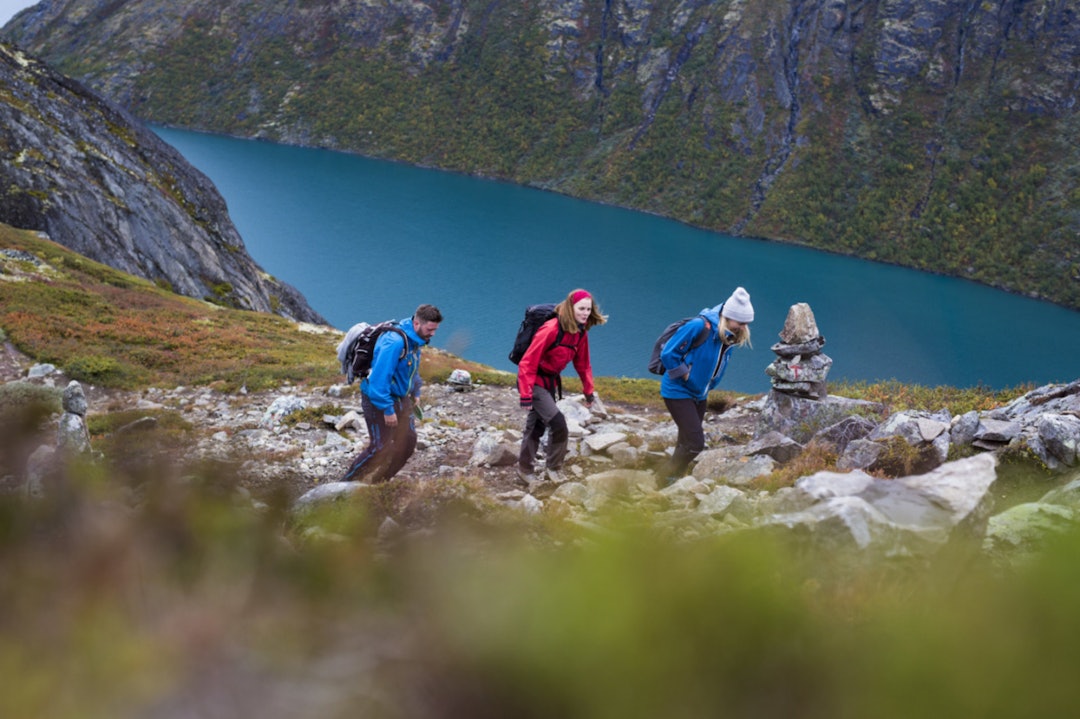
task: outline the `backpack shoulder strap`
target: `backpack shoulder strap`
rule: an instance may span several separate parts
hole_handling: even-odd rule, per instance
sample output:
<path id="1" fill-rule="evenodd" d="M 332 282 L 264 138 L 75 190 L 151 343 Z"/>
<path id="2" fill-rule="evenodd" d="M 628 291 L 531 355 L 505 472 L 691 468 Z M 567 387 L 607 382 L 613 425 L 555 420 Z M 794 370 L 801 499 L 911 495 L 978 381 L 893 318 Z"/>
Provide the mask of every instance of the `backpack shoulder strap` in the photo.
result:
<path id="1" fill-rule="evenodd" d="M 556 329 L 556 332 L 554 340 L 548 344 L 544 351 L 546 353 L 560 344 L 564 336 L 564 331 L 558 316 L 556 316 L 549 321 L 554 321 Z"/>
<path id="2" fill-rule="evenodd" d="M 396 324 L 394 324 L 387 329 L 400 335 L 403 341 L 403 347 L 399 359 L 403 359 L 409 351 L 409 340 L 406 332 L 401 327 Z"/>
<path id="3" fill-rule="evenodd" d="M 703 322 L 703 327 L 692 343 L 691 347 L 697 347 L 704 343 L 708 336 L 711 330 L 711 322 L 706 318 L 702 316 Z"/>

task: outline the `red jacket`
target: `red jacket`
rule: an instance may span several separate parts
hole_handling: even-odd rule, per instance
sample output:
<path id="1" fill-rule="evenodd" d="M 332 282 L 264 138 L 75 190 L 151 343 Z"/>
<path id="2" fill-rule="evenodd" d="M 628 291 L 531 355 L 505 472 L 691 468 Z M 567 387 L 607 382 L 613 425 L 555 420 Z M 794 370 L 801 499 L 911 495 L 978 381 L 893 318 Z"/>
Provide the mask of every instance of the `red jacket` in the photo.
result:
<path id="1" fill-rule="evenodd" d="M 583 330 L 573 333 L 564 333 L 558 345 L 550 347 L 558 335 L 558 317 L 545 322 L 536 332 L 527 350 L 518 365 L 518 390 L 522 402 L 532 401 L 534 384 L 538 384 L 553 391 L 556 385 L 556 377 L 572 362 L 581 380 L 584 394 L 589 396 L 594 391 L 587 332 Z"/>

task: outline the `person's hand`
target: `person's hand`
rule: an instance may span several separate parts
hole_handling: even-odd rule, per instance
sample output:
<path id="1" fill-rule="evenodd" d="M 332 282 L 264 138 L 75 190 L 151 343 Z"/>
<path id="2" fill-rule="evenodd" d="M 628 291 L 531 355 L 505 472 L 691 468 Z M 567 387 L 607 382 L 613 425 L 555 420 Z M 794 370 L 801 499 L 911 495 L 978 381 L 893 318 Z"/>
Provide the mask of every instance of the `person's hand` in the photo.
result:
<path id="1" fill-rule="evenodd" d="M 595 395 L 590 393 L 584 396 L 584 405 L 587 409 L 591 409 L 595 400 Z"/>
<path id="2" fill-rule="evenodd" d="M 520 406 L 522 409 L 531 410 L 532 408 L 532 399 L 520 398 Z"/>
<path id="3" fill-rule="evenodd" d="M 397 427 L 398 419 L 396 414 L 390 414 L 384 416 L 385 424 L 389 427 Z"/>

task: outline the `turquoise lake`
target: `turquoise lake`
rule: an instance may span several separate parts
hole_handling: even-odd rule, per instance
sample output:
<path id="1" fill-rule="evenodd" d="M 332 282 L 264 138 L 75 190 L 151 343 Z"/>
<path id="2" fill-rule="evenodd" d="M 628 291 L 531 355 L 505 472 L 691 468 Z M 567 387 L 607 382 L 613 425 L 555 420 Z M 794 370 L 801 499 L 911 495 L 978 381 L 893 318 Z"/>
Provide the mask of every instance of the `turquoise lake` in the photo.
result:
<path id="1" fill-rule="evenodd" d="M 507 356 L 526 304 L 561 301 L 575 287 L 590 289 L 610 321 L 589 333 L 596 376 L 644 377 L 653 340 L 669 322 L 725 300 L 736 286 L 746 286 L 754 304 L 753 346 L 734 355 L 721 387 L 747 393 L 766 392 L 770 384 L 765 372 L 791 304 L 809 303 L 833 363 L 829 380 L 897 380 L 925 385 L 1011 387 L 1024 383 L 1066 382 L 1080 377 L 1080 313 L 968 282 L 761 240 L 734 238 L 639 212 L 595 204 L 529 188 L 345 154 L 161 128 L 153 128 L 216 184 L 252 257 L 271 274 L 295 286 L 330 323 L 343 330 L 357 322 L 407 317 L 420 302 L 436 303 L 446 317 L 432 345 L 499 369 L 514 370 Z"/>

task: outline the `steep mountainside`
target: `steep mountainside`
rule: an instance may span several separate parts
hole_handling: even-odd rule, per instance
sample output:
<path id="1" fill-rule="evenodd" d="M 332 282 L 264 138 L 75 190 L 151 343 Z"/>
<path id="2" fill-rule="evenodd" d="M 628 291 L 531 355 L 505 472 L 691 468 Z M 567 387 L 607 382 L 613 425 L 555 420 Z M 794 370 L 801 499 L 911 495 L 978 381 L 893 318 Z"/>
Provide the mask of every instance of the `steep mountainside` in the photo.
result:
<path id="1" fill-rule="evenodd" d="M 326 0 L 189 0 L 47 0 L 13 18 L 1 33 L 150 121 L 291 143 L 327 147 L 497 177 L 658 213 L 730 233 L 804 243 L 822 249 L 953 274 L 1080 308 L 1080 155 L 1076 101 L 1080 75 L 1080 0 L 604 0 L 399 0 L 342 2 Z"/>
<path id="2" fill-rule="evenodd" d="M 167 286 L 182 294 L 237 308 L 277 313 L 300 321 L 325 322 L 294 288 L 267 275 L 250 257 L 228 215 L 225 202 L 209 179 L 189 165 L 177 152 L 119 108 L 12 47 L 0 43 L 0 223 L 46 232 L 53 240 L 92 259 Z"/>

